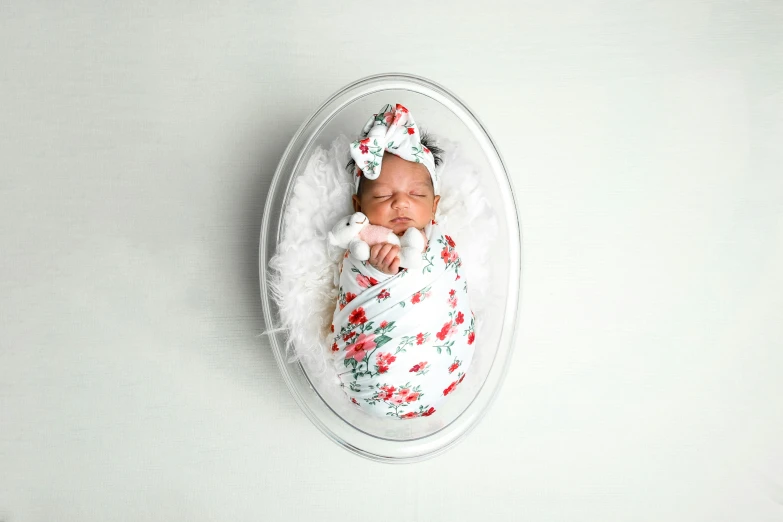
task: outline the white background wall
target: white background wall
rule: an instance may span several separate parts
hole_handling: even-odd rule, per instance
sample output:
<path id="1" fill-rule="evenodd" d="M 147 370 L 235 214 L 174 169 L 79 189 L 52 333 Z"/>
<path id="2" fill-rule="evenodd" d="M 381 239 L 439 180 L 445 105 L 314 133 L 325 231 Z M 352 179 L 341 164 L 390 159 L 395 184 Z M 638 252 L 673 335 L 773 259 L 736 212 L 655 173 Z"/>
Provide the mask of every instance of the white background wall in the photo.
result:
<path id="1" fill-rule="evenodd" d="M 0 2 L 0 521 L 136 520 L 623 521 L 783 521 L 783 153 L 783 3 L 772 0 L 465 2 L 404 4 L 364 2 Z M 480 116 L 503 152 L 520 202 L 524 237 L 523 306 L 515 355 L 502 393 L 483 422 L 459 447 L 431 461 L 403 468 L 374 464 L 340 450 L 309 423 L 286 389 L 262 332 L 257 280 L 257 242 L 263 203 L 276 163 L 300 122 L 334 91 L 359 77 L 392 70 L 424 75 L 454 91 Z"/>

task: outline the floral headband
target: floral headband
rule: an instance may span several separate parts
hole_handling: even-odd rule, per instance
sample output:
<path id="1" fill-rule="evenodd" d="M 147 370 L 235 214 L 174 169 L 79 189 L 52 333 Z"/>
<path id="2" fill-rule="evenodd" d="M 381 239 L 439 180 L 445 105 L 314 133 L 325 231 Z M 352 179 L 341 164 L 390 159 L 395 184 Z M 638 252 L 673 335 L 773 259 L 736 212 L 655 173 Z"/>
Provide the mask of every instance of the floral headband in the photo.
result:
<path id="1" fill-rule="evenodd" d="M 374 114 L 365 125 L 361 133 L 367 137 L 351 143 L 350 150 L 351 157 L 355 160 L 357 167 L 355 181 L 354 192 L 357 192 L 362 173 L 367 179 L 376 180 L 380 174 L 384 150 L 405 160 L 424 164 L 431 176 L 435 194 L 439 195 L 439 182 L 435 166 L 434 156 L 429 149 L 421 144 L 419 130 L 407 108 L 398 103 L 394 109 L 387 103 L 378 114 Z"/>

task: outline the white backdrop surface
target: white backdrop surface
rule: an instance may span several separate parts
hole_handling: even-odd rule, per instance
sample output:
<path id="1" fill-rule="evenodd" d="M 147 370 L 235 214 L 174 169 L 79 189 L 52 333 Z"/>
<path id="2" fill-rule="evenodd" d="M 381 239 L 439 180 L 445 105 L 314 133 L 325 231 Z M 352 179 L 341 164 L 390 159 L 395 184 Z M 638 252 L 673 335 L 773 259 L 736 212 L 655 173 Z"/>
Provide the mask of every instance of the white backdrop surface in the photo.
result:
<path id="1" fill-rule="evenodd" d="M 0 517 L 2 521 L 204 520 L 553 521 L 782 521 L 783 508 L 783 3 L 771 0 L 459 2 L 407 5 L 331 2 L 0 2 Z M 455 92 L 478 114 L 501 149 L 517 193 L 523 228 L 523 292 L 516 351 L 503 390 L 482 424 L 459 446 L 434 460 L 401 468 L 364 461 L 335 446 L 310 424 L 285 387 L 262 331 L 257 269 L 258 236 L 265 195 L 282 152 L 302 120 L 339 87 L 366 75 L 398 71 L 426 76 Z"/>

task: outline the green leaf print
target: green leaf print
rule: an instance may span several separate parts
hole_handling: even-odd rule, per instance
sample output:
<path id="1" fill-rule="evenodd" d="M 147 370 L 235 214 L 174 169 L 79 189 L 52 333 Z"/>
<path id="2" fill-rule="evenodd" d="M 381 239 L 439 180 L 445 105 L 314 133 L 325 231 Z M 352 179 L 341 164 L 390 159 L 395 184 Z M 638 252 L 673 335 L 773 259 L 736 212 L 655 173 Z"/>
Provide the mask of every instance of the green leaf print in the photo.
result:
<path id="1" fill-rule="evenodd" d="M 442 349 L 445 349 L 448 354 L 451 355 L 451 349 L 455 343 L 455 341 L 448 341 L 443 344 L 434 346 L 436 349 L 438 354 L 442 354 Z"/>
<path id="2" fill-rule="evenodd" d="M 431 272 L 433 267 L 434 267 L 434 255 L 430 257 L 427 257 L 426 252 L 422 255 L 424 259 L 428 264 L 422 268 L 422 274 Z"/>
<path id="3" fill-rule="evenodd" d="M 395 323 L 397 321 L 391 321 L 386 324 L 386 326 L 383 326 L 384 323 L 382 322 L 377 329 L 375 329 L 373 333 L 378 336 L 380 336 L 388 332 L 390 332 L 396 328 Z"/>
<path id="4" fill-rule="evenodd" d="M 386 335 L 379 335 L 381 336 L 375 338 L 376 348 L 377 349 L 381 348 L 384 345 L 389 342 L 392 338 Z"/>
<path id="5" fill-rule="evenodd" d="M 416 336 L 403 336 L 400 343 L 395 351 L 395 355 L 401 352 L 406 352 L 406 348 L 414 345 L 415 339 L 416 341 Z"/>

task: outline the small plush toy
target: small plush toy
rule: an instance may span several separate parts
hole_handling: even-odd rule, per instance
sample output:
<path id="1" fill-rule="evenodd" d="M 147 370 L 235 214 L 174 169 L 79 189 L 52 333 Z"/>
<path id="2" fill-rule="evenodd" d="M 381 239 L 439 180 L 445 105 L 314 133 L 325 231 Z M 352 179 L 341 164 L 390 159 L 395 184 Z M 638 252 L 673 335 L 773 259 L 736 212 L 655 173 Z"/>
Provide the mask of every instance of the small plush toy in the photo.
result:
<path id="1" fill-rule="evenodd" d="M 328 235 L 330 244 L 343 248 L 347 248 L 355 258 L 361 261 L 369 260 L 371 246 L 380 243 L 389 243 L 400 246 L 400 266 L 408 269 L 420 267 L 422 261 L 422 253 L 426 244 L 426 238 L 423 232 L 414 227 L 408 228 L 401 238 L 394 234 L 391 229 L 381 226 L 370 224 L 366 215 L 361 212 L 357 212 L 344 218 L 336 224 Z"/>

